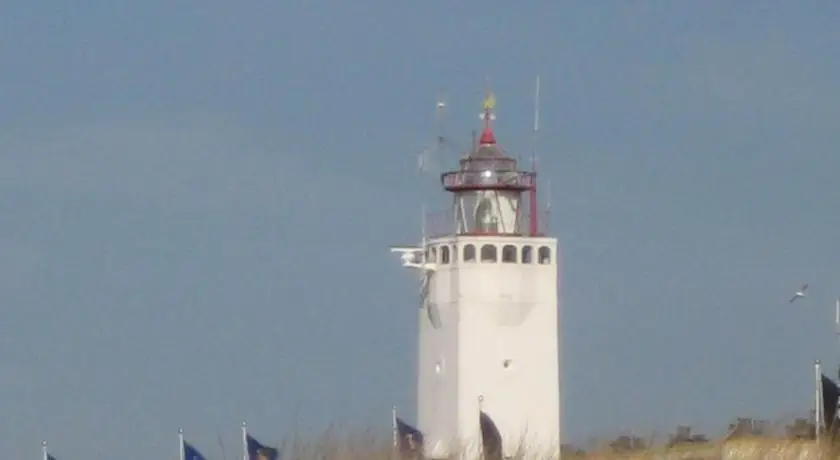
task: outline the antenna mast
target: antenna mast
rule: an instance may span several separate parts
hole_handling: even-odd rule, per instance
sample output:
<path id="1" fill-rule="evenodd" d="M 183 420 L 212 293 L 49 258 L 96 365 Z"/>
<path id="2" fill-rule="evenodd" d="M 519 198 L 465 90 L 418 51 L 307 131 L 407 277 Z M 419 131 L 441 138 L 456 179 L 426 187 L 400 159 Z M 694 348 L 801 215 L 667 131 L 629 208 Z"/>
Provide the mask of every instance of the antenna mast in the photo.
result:
<path id="1" fill-rule="evenodd" d="M 539 120 L 540 102 L 539 98 L 540 94 L 540 77 L 538 74 L 536 78 L 535 99 L 535 106 L 534 129 L 533 127 L 534 135 L 534 144 L 536 144 L 537 136 L 539 128 Z M 534 158 L 535 156 L 536 145 L 534 145 Z"/>
<path id="2" fill-rule="evenodd" d="M 531 236 L 536 236 L 539 230 L 538 221 L 537 192 L 536 169 L 536 148 L 538 136 L 539 124 L 539 108 L 540 86 L 540 78 L 538 74 L 536 78 L 535 99 L 535 106 L 531 161 L 532 171 L 534 174 L 534 181 L 530 190 L 529 202 L 530 212 L 530 232 Z"/>
<path id="3" fill-rule="evenodd" d="M 551 185 L 551 180 L 550 178 L 546 180 L 546 188 L 545 195 L 546 199 L 544 216 L 545 214 L 545 221 L 543 225 L 547 232 L 548 231 L 548 227 L 551 209 L 552 202 Z"/>
<path id="4" fill-rule="evenodd" d="M 425 251 L 427 240 L 427 235 L 426 208 L 425 204 L 421 204 L 421 247 Z"/>
<path id="5" fill-rule="evenodd" d="M 445 139 L 443 132 L 446 103 L 441 93 L 439 92 L 436 99 L 435 121 L 436 129 L 436 138 L 434 144 L 426 149 L 419 155 L 418 162 L 418 168 L 422 174 L 430 172 L 437 167 L 437 157 L 443 150 Z M 427 219 L 425 202 L 423 201 L 421 205 L 421 235 L 422 247 L 425 248 L 427 237 Z"/>
<path id="6" fill-rule="evenodd" d="M 430 146 L 425 148 L 418 156 L 418 169 L 424 173 L 429 172 L 437 167 L 437 156 L 443 149 L 446 140 L 443 133 L 444 129 L 444 119 L 446 103 L 440 93 L 436 100 L 435 122 L 436 130 L 436 138 L 434 143 Z"/>
<path id="7" fill-rule="evenodd" d="M 437 98 L 436 105 L 437 136 L 437 152 L 442 152 L 445 140 L 443 131 L 444 127 L 444 119 L 446 104 L 445 100 L 443 95 L 439 93 Z"/>

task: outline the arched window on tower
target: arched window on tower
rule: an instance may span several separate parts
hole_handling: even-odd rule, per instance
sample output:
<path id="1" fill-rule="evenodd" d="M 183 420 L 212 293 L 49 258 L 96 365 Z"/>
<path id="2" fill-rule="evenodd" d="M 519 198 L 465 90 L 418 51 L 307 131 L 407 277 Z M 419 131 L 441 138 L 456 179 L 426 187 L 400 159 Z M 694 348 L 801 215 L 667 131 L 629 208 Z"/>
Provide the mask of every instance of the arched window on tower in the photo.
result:
<path id="1" fill-rule="evenodd" d="M 516 246 L 512 245 L 505 245 L 502 250 L 502 263 L 517 263 L 517 250 Z"/>
<path id="2" fill-rule="evenodd" d="M 431 257 L 428 261 L 428 262 L 435 263 L 437 262 L 437 249 L 436 247 L 432 247 L 431 250 L 431 254 L 430 252 Z"/>
<path id="3" fill-rule="evenodd" d="M 440 249 L 440 256 L 441 264 L 449 264 L 450 262 L 450 249 L 448 245 L 443 245 Z"/>
<path id="4" fill-rule="evenodd" d="M 538 254 L 538 258 L 539 264 L 551 264 L 551 251 L 549 247 L 545 246 L 540 246 Z"/>
<path id="5" fill-rule="evenodd" d="M 531 246 L 525 245 L 527 246 L 523 246 L 521 250 L 522 254 L 521 260 L 523 264 L 529 264 L 533 263 L 533 247 Z"/>
<path id="6" fill-rule="evenodd" d="M 485 262 L 494 263 L 498 261 L 497 246 L 490 244 L 486 244 L 481 247 L 481 262 Z"/>
<path id="7" fill-rule="evenodd" d="M 476 251 L 475 246 L 471 244 L 464 245 L 463 254 L 463 262 L 475 262 L 476 258 Z"/>

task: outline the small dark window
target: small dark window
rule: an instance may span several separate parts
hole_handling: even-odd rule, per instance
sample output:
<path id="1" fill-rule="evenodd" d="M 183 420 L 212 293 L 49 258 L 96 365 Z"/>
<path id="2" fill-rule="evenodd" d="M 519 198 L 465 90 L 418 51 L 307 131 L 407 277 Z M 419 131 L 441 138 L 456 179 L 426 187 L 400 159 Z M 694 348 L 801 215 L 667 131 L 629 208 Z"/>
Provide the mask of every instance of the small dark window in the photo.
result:
<path id="1" fill-rule="evenodd" d="M 432 263 L 436 263 L 437 261 L 437 248 L 433 247 L 432 249 L 431 247 L 431 257 L 428 261 Z"/>
<path id="2" fill-rule="evenodd" d="M 517 250 L 516 246 L 512 245 L 505 245 L 502 250 L 502 263 L 517 263 Z"/>
<path id="3" fill-rule="evenodd" d="M 551 264 L 551 252 L 550 248 L 546 246 L 543 246 L 539 248 L 538 256 L 539 264 Z"/>
<path id="4" fill-rule="evenodd" d="M 441 246 L 440 251 L 440 256 L 441 264 L 449 264 L 450 262 L 450 250 L 449 246 Z"/>
<path id="5" fill-rule="evenodd" d="M 468 244 L 464 246 L 463 254 L 463 258 L 464 262 L 475 262 L 476 256 L 476 251 L 475 246 L 471 244 Z"/>
<path id="6" fill-rule="evenodd" d="M 481 251 L 481 262 L 488 262 L 495 263 L 498 259 L 497 248 L 495 245 L 487 244 L 482 246 Z"/>
<path id="7" fill-rule="evenodd" d="M 522 255 L 521 259 L 523 264 L 529 264 L 533 263 L 533 248 L 530 246 L 523 246 L 521 251 Z"/>

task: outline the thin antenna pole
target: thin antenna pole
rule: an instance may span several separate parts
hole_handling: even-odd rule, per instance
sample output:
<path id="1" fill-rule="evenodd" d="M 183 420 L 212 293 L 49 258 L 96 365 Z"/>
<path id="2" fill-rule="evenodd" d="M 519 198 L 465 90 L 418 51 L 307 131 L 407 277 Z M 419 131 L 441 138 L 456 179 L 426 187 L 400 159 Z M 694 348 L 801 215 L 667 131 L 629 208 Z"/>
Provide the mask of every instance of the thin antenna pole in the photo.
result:
<path id="1" fill-rule="evenodd" d="M 48 460 L 49 456 L 48 452 L 47 441 L 45 440 L 43 441 L 42 442 L 42 452 L 43 460 Z"/>
<path id="2" fill-rule="evenodd" d="M 819 360 L 815 360 L 814 364 L 815 380 L 815 435 L 818 442 L 821 438 L 823 417 L 822 402 L 822 378 L 821 365 Z"/>
<path id="3" fill-rule="evenodd" d="M 435 141 L 432 146 L 425 148 L 422 153 L 418 156 L 418 168 L 421 173 L 427 173 L 437 168 L 438 157 L 442 151 L 445 142 L 444 131 L 444 122 L 445 110 L 447 105 L 442 94 L 438 93 L 436 100 L 435 119 L 435 128 L 436 130 Z"/>
<path id="4" fill-rule="evenodd" d="M 423 152 L 420 163 L 420 170 L 421 174 L 430 172 L 432 168 L 436 168 L 436 162 L 438 157 L 442 151 L 445 140 L 443 132 L 446 103 L 441 92 L 439 92 L 436 99 L 436 139 L 433 147 L 427 149 Z M 423 196 L 421 210 L 421 221 L 422 245 L 425 249 L 427 235 L 426 232 L 426 219 L 425 198 Z"/>
<path id="5" fill-rule="evenodd" d="M 535 103 L 535 109 L 534 128 L 535 140 L 536 138 L 536 134 L 539 129 L 539 115 L 540 107 L 539 103 L 540 103 L 539 97 L 540 89 L 540 77 L 538 74 L 536 78 Z"/>
<path id="6" fill-rule="evenodd" d="M 533 175 L 533 182 L 529 194 L 530 220 L 530 235 L 535 236 L 538 232 L 538 216 L 537 193 L 536 166 L 536 154 L 539 125 L 539 109 L 540 87 L 540 78 L 538 74 L 536 78 L 535 97 L 535 103 L 534 126 L 532 144 L 532 150 L 531 163 Z"/>
<path id="7" fill-rule="evenodd" d="M 427 232 L 426 211 L 426 205 L 421 203 L 421 248 L 425 249 L 427 238 Z"/>
<path id="8" fill-rule="evenodd" d="M 546 186 L 545 197 L 546 201 L 545 208 L 545 221 L 543 225 L 546 230 L 548 230 L 548 226 L 549 224 L 552 201 L 551 182 L 550 178 L 546 180 Z"/>
<path id="9" fill-rule="evenodd" d="M 436 106 L 437 136 L 437 145 L 439 152 L 442 148 L 445 140 L 444 133 L 444 124 L 445 110 L 447 105 L 445 99 L 445 97 L 441 94 L 438 95 Z"/>

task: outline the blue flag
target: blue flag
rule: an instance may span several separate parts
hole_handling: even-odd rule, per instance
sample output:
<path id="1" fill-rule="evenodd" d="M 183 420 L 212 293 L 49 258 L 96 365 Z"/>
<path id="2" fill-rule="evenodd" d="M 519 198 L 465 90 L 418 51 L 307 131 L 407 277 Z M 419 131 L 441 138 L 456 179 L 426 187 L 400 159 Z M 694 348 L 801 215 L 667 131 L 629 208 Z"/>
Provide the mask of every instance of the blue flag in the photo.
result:
<path id="1" fill-rule="evenodd" d="M 479 418 L 481 437 L 484 456 L 484 460 L 503 460 L 503 454 L 501 434 L 496 425 L 489 415 L 482 411 L 479 411 Z"/>
<path id="2" fill-rule="evenodd" d="M 423 452 L 424 436 L 419 430 L 403 421 L 400 417 L 396 417 L 396 425 L 398 440 L 398 446 L 400 453 L 405 454 Z"/>
<path id="3" fill-rule="evenodd" d="M 250 435 L 246 435 L 247 449 L 249 460 L 278 460 L 279 454 L 278 449 L 266 446 L 262 444 Z"/>
<path id="4" fill-rule="evenodd" d="M 56 460 L 55 457 L 48 453 L 47 456 L 47 460 Z"/>
<path id="5" fill-rule="evenodd" d="M 184 460 L 207 460 L 196 448 L 185 441 L 183 442 Z"/>

